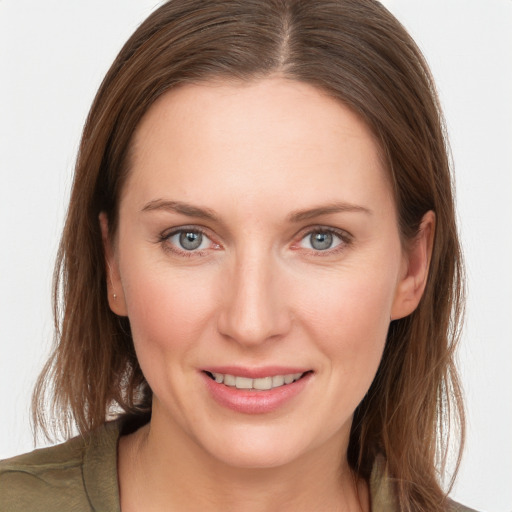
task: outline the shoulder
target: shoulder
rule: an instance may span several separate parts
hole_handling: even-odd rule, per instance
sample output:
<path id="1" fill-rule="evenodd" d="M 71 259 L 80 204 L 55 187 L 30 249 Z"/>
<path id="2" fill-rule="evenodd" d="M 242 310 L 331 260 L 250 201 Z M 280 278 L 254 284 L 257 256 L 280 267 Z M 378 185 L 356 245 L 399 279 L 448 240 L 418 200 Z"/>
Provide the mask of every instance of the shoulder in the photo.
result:
<path id="1" fill-rule="evenodd" d="M 1 492 L 0 511 L 35 510 L 34 505 L 39 510 L 63 510 L 64 504 L 71 509 L 82 510 L 79 506 L 86 499 L 81 482 L 84 448 L 85 444 L 82 438 L 75 438 L 65 443 L 54 447 L 36 450 L 30 453 L 9 459 L 0 462 L 0 486 Z"/>
<path id="2" fill-rule="evenodd" d="M 13 512 L 21 511 L 28 512 L 33 510 L 58 512 L 66 510 L 87 511 L 93 510 L 91 503 L 107 490 L 111 495 L 117 493 L 117 478 L 116 465 L 118 430 L 115 423 L 106 425 L 86 436 L 79 436 L 59 445 L 41 449 L 12 458 L 0 461 L 0 512 L 6 511 Z"/>
<path id="3" fill-rule="evenodd" d="M 465 506 L 454 501 L 450 499 L 448 499 L 448 503 L 447 510 L 449 512 L 477 512 L 476 510 Z"/>
<path id="4" fill-rule="evenodd" d="M 398 511 L 399 507 L 396 499 L 393 482 L 394 479 L 389 475 L 385 458 L 378 455 L 374 462 L 369 483 L 372 506 L 372 512 L 385 512 Z M 477 512 L 477 511 L 456 502 L 447 497 L 443 507 L 446 512 Z"/>

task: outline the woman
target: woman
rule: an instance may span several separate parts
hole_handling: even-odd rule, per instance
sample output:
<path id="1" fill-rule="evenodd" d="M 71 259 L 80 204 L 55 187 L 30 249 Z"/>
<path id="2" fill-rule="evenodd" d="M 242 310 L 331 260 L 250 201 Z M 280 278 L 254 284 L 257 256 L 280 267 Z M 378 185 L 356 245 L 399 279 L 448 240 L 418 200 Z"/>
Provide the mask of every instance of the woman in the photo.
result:
<path id="1" fill-rule="evenodd" d="M 2 462 L 0 475 L 6 510 L 371 510 L 467 510 L 448 501 L 437 479 L 445 458 L 444 436 L 452 415 L 463 434 L 463 414 L 453 356 L 461 310 L 461 262 L 455 224 L 450 176 L 439 107 L 429 71 L 413 41 L 381 5 L 372 1 L 179 1 L 170 1 L 150 16 L 128 41 L 102 83 L 85 127 L 57 267 L 55 291 L 62 290 L 63 309 L 57 348 L 41 377 L 34 397 L 39 412 L 50 381 L 54 383 L 53 412 L 63 420 L 74 421 L 83 435 L 62 445 Z"/>

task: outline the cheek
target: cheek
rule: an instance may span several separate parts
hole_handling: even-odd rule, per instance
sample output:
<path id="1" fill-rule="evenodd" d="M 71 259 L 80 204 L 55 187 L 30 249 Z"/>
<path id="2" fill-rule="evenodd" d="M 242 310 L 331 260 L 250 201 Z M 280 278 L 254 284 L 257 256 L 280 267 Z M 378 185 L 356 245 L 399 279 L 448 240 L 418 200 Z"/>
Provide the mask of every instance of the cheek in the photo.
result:
<path id="1" fill-rule="evenodd" d="M 194 342 L 200 339 L 212 311 L 211 289 L 203 281 L 201 286 L 197 276 L 192 279 L 189 273 L 182 274 L 166 269 L 157 273 L 149 266 L 128 266 L 124 279 L 124 289 L 128 315 L 137 352 L 140 362 L 147 356 L 159 358 L 171 348 L 174 353 L 182 352 L 194 346 Z"/>
<path id="2" fill-rule="evenodd" d="M 329 367 L 340 376 L 350 376 L 349 386 L 360 388 L 359 392 L 364 394 L 371 383 L 380 362 L 386 339 L 390 320 L 390 314 L 395 288 L 393 279 L 386 273 L 367 271 L 363 272 L 348 272 L 338 278 L 332 278 L 323 286 L 313 288 L 309 287 L 311 293 L 303 294 L 300 308 L 303 313 L 303 323 L 309 331 L 309 336 L 315 339 L 318 347 L 327 357 Z"/>

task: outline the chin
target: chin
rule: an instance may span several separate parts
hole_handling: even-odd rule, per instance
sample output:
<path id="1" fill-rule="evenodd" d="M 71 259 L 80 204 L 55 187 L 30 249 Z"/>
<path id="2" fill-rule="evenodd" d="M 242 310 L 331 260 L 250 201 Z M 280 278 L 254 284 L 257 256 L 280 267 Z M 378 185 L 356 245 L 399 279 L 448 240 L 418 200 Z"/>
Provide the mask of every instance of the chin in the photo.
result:
<path id="1" fill-rule="evenodd" d="M 279 429 L 271 428 L 267 425 L 260 427 L 239 427 L 225 436 L 209 437 L 203 447 L 215 459 L 231 467 L 250 469 L 267 469 L 280 467 L 292 463 L 313 448 L 309 442 L 301 436 L 295 436 L 291 433 L 289 428 Z M 300 431 L 295 434 L 302 434 Z"/>
<path id="2" fill-rule="evenodd" d="M 298 453 L 294 450 L 283 450 L 283 448 L 278 446 L 267 446 L 261 449 L 254 445 L 250 446 L 244 444 L 229 449 L 221 453 L 211 453 L 215 458 L 221 462 L 229 466 L 241 469 L 268 469 L 281 467 L 291 463 L 298 458 Z"/>

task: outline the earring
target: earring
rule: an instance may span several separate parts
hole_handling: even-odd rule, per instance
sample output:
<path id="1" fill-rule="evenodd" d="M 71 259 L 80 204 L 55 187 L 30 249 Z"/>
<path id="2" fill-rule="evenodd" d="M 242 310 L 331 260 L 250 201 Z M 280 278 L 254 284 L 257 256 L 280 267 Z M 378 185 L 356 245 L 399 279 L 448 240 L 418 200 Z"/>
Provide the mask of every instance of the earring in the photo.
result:
<path id="1" fill-rule="evenodd" d="M 113 297 L 113 299 L 116 300 L 117 298 L 117 296 L 114 292 Z"/>

